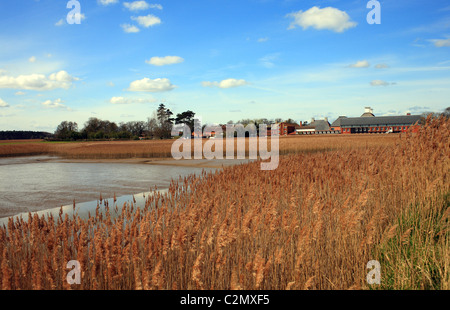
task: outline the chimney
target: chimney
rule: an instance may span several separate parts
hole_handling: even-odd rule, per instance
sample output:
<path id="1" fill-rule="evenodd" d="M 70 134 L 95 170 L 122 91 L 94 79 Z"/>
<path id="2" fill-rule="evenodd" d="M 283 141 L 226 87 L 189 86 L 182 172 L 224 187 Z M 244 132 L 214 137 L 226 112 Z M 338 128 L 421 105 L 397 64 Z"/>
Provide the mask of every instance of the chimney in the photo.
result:
<path id="1" fill-rule="evenodd" d="M 373 114 L 373 109 L 370 107 L 365 107 L 365 113 L 369 113 Z"/>
<path id="2" fill-rule="evenodd" d="M 324 118 L 325 122 L 329 123 L 328 122 L 328 117 L 326 117 Z"/>
<path id="3" fill-rule="evenodd" d="M 408 112 L 406 115 L 410 116 L 412 114 Z"/>
<path id="4" fill-rule="evenodd" d="M 311 123 L 315 122 L 315 118 L 311 118 Z"/>

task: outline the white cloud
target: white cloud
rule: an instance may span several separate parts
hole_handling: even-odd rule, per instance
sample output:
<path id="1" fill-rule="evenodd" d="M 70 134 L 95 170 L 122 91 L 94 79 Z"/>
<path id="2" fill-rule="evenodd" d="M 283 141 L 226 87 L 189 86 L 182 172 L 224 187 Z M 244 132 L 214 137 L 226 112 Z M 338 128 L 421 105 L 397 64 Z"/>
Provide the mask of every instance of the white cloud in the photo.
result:
<path id="1" fill-rule="evenodd" d="M 37 57 L 33 56 L 29 58 L 29 62 L 33 63 L 36 62 L 36 58 Z"/>
<path id="2" fill-rule="evenodd" d="M 129 98 L 119 97 L 113 97 L 110 99 L 110 103 L 115 104 L 126 104 L 130 103 L 130 99 Z"/>
<path id="3" fill-rule="evenodd" d="M 3 100 L 0 98 L 0 108 L 10 107 L 9 106 L 9 104 L 8 104 Z"/>
<path id="4" fill-rule="evenodd" d="M 274 53 L 276 54 L 270 54 L 263 57 L 259 59 L 259 60 L 264 67 L 268 68 L 272 68 L 275 66 L 274 61 L 278 59 L 279 55 L 279 53 Z"/>
<path id="5" fill-rule="evenodd" d="M 256 41 L 260 43 L 268 41 L 270 39 L 267 37 L 263 37 L 265 38 L 260 38 Z"/>
<path id="6" fill-rule="evenodd" d="M 242 79 L 239 80 L 235 79 L 226 79 L 219 82 L 210 82 L 208 81 L 202 82 L 202 86 L 207 87 L 218 87 L 224 89 L 242 86 L 249 84 L 249 83 Z"/>
<path id="7" fill-rule="evenodd" d="M 450 45 L 450 38 L 446 39 L 437 39 L 431 40 L 429 41 L 433 42 L 436 47 L 449 47 Z"/>
<path id="8" fill-rule="evenodd" d="M 321 9 L 315 6 L 304 12 L 302 10 L 286 15 L 289 17 L 293 17 L 294 21 L 290 25 L 288 29 L 292 29 L 298 26 L 302 27 L 304 31 L 310 27 L 319 30 L 323 30 L 325 29 L 340 33 L 341 33 L 357 25 L 357 23 L 350 20 L 349 16 L 346 12 L 332 7 L 328 7 Z"/>
<path id="9" fill-rule="evenodd" d="M 124 7 L 132 11 L 146 10 L 150 8 L 150 5 L 145 1 L 134 1 L 132 2 L 125 2 L 123 3 Z"/>
<path id="10" fill-rule="evenodd" d="M 366 68 L 370 66 L 370 64 L 367 60 L 363 60 L 361 61 L 357 61 L 356 63 L 348 65 L 350 66 L 348 67 L 355 68 Z"/>
<path id="11" fill-rule="evenodd" d="M 19 91 L 15 93 L 15 95 L 20 96 L 24 95 L 27 93 L 20 91 Z"/>
<path id="12" fill-rule="evenodd" d="M 151 9 L 157 9 L 162 10 L 163 8 L 161 4 L 149 4 L 148 2 L 144 1 L 134 1 L 132 2 L 125 2 L 123 3 L 124 7 L 130 10 L 131 11 L 137 11 Z"/>
<path id="13" fill-rule="evenodd" d="M 97 0 L 98 3 L 104 6 L 111 5 L 109 4 L 114 4 L 118 2 L 118 0 Z"/>
<path id="14" fill-rule="evenodd" d="M 55 23 L 55 26 L 61 26 L 65 24 L 63 23 L 65 23 L 63 19 L 60 19 L 59 21 Z"/>
<path id="15" fill-rule="evenodd" d="M 136 33 L 140 31 L 141 30 L 137 27 L 133 25 L 127 24 L 122 24 L 121 27 L 123 28 L 124 32 L 129 33 Z"/>
<path id="16" fill-rule="evenodd" d="M 113 104 L 133 104 L 137 103 L 138 104 L 153 103 L 157 101 L 156 99 L 152 97 L 148 98 L 133 98 L 117 97 L 113 97 L 110 99 L 110 103 Z"/>
<path id="17" fill-rule="evenodd" d="M 184 59 L 178 56 L 167 56 L 163 57 L 153 57 L 149 60 L 146 60 L 146 63 L 157 66 L 161 66 L 175 64 L 181 63 L 185 60 Z"/>
<path id="18" fill-rule="evenodd" d="M 65 101 L 62 101 L 59 97 L 58 99 L 51 101 L 53 100 L 47 100 L 41 104 L 46 108 L 59 109 L 63 109 L 72 110 L 65 105 L 61 103 Z"/>
<path id="19" fill-rule="evenodd" d="M 396 83 L 391 83 L 381 80 L 374 80 L 369 83 L 373 86 L 384 86 L 393 85 Z"/>
<path id="20" fill-rule="evenodd" d="M 147 28 L 161 23 L 161 20 L 157 17 L 151 14 L 150 14 L 146 16 L 131 17 L 131 19 L 138 22 L 138 24 L 142 26 Z"/>
<path id="21" fill-rule="evenodd" d="M 77 78 L 75 78 L 69 75 L 66 71 L 63 70 L 56 73 L 54 73 L 49 76 L 49 80 L 53 81 L 62 82 L 71 82 L 74 80 L 80 80 Z"/>
<path id="22" fill-rule="evenodd" d="M 150 8 L 162 10 L 163 8 L 161 4 L 150 4 Z"/>
<path id="23" fill-rule="evenodd" d="M 418 113 L 416 114 L 423 112 L 430 111 L 431 109 L 430 107 L 426 106 L 416 106 L 418 105 L 410 107 L 404 112 L 409 112 Z"/>
<path id="24" fill-rule="evenodd" d="M 0 75 L 0 88 L 35 90 L 42 91 L 47 90 L 51 90 L 59 88 L 67 89 L 71 86 L 73 81 L 79 80 L 79 79 L 70 75 L 65 71 L 60 71 L 47 76 L 40 74 L 20 75 L 16 77 L 4 75 Z"/>
<path id="25" fill-rule="evenodd" d="M 153 80 L 148 78 L 143 78 L 145 79 L 138 80 L 131 82 L 129 87 L 128 90 L 131 91 L 154 92 L 161 92 L 173 90 L 176 87 L 172 84 L 171 84 L 170 80 L 166 78 L 160 79 L 162 78 L 158 78 Z"/>
<path id="26" fill-rule="evenodd" d="M 388 65 L 384 63 L 380 64 L 375 65 L 375 68 L 378 69 L 382 69 L 389 68 L 389 65 Z"/>

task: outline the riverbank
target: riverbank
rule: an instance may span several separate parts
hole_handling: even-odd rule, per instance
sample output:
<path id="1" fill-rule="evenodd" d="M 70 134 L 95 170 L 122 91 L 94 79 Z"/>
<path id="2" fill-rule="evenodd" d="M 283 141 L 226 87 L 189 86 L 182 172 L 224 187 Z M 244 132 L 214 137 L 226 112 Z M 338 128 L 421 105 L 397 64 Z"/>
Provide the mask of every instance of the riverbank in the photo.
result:
<path id="1" fill-rule="evenodd" d="M 214 159 L 210 160 L 206 159 L 188 159 L 176 160 L 172 158 L 160 159 L 138 158 L 127 158 L 123 159 L 55 159 L 54 162 L 67 163 L 111 163 L 134 164 L 138 164 L 159 165 L 187 167 L 208 168 L 219 168 L 248 163 L 252 161 L 248 159 Z"/>
<path id="2" fill-rule="evenodd" d="M 244 159 L 214 159 L 210 160 L 206 159 L 186 159 L 176 160 L 172 158 L 138 158 L 136 157 L 132 158 L 110 159 L 68 159 L 56 156 L 51 156 L 43 155 L 41 156 L 29 156 L 9 157 L 3 158 L 7 160 L 7 164 L 13 164 L 25 162 L 28 163 L 42 163 L 46 162 L 63 163 L 97 163 L 120 164 L 140 164 L 174 166 L 186 167 L 209 168 L 219 168 L 248 163 L 254 160 Z M 2 165 L 2 158 L 0 158 L 0 165 Z"/>

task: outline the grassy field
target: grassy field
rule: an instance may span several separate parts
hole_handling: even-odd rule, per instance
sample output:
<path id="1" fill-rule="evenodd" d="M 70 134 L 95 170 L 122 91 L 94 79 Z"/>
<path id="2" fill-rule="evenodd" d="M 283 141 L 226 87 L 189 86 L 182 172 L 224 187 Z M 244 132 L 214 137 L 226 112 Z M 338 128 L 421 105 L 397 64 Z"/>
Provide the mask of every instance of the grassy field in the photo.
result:
<path id="1" fill-rule="evenodd" d="M 167 194 L 156 194 L 148 200 L 145 209 L 127 205 L 118 213 L 113 206 L 100 210 L 87 219 L 65 216 L 49 219 L 30 216 L 29 220 L 10 221 L 7 228 L 0 229 L 0 285 L 2 289 L 201 289 L 292 290 L 315 289 L 449 289 L 449 216 L 450 120 L 429 120 L 419 133 L 400 136 L 310 137 L 285 138 L 280 141 L 282 153 L 278 170 L 261 172 L 259 162 L 225 168 L 218 173 L 186 178 L 173 183 Z M 82 272 L 80 285 L 68 285 L 66 263 L 71 260 L 79 260 Z M 381 284 L 368 285 L 366 263 L 377 259 L 381 265 Z M 80 153 L 87 154 L 88 144 L 72 144 L 64 147 L 80 147 Z M 110 144 L 105 144 L 105 154 L 113 154 Z M 142 145 L 155 145 L 145 141 Z"/>

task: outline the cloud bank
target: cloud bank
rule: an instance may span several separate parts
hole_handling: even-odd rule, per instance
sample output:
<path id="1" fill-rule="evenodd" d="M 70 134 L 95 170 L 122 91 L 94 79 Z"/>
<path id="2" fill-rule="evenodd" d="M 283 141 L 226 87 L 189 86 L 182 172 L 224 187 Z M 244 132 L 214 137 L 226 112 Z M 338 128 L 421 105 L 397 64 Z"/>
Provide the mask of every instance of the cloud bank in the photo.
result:
<path id="1" fill-rule="evenodd" d="M 149 60 L 146 60 L 146 63 L 157 66 L 161 66 L 175 64 L 181 63 L 185 60 L 184 59 L 178 56 L 167 56 L 163 57 L 153 57 Z"/>
<path id="2" fill-rule="evenodd" d="M 43 91 L 56 89 L 60 88 L 65 89 L 69 89 L 73 82 L 79 80 L 79 79 L 70 75 L 65 71 L 64 70 L 51 74 L 47 76 L 40 74 L 20 75 L 16 77 L 5 75 L 0 75 L 0 89 L 13 89 L 32 90 Z"/>
<path id="3" fill-rule="evenodd" d="M 169 91 L 173 90 L 176 86 L 172 84 L 171 83 L 169 79 L 165 78 L 159 78 L 155 79 L 143 78 L 145 79 L 138 80 L 131 82 L 128 91 L 143 92 L 162 92 Z"/>

